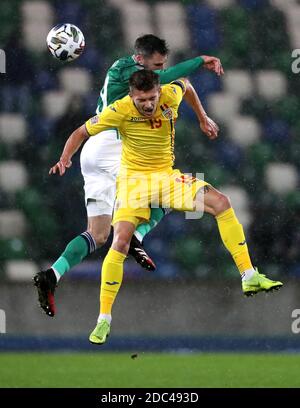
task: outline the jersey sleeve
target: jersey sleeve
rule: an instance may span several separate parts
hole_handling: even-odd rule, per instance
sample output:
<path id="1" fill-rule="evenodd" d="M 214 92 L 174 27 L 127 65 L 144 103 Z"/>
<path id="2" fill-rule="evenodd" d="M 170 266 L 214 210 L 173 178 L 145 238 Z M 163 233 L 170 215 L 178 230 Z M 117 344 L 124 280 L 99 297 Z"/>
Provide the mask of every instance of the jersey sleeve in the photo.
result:
<path id="1" fill-rule="evenodd" d="M 174 85 L 180 88 L 181 88 L 182 93 L 182 97 L 183 97 L 186 91 L 186 86 L 185 81 L 181 79 L 177 79 L 177 80 L 171 82 L 171 85 L 174 86 Z"/>
<path id="2" fill-rule="evenodd" d="M 156 70 L 155 72 L 160 76 L 160 80 L 161 84 L 166 84 L 171 82 L 179 78 L 183 77 L 188 76 L 195 72 L 198 68 L 204 64 L 204 60 L 200 56 L 195 58 L 184 61 L 168 68 L 163 70 Z"/>
<path id="3" fill-rule="evenodd" d="M 90 136 L 93 136 L 105 130 L 119 128 L 121 128 L 124 117 L 124 111 L 118 102 L 116 102 L 106 108 L 99 114 L 89 119 L 85 124 L 87 131 Z"/>
<path id="4" fill-rule="evenodd" d="M 174 105 L 177 105 L 177 107 L 179 106 L 181 102 L 186 91 L 186 86 L 184 80 L 180 79 L 174 81 L 167 85 L 164 86 L 167 87 L 169 96 L 172 100 Z"/>

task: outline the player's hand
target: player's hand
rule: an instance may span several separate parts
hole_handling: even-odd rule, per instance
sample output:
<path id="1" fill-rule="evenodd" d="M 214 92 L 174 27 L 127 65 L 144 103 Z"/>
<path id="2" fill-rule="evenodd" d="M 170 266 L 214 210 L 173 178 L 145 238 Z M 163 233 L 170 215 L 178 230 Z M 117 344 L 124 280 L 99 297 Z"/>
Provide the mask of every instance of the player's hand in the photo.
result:
<path id="1" fill-rule="evenodd" d="M 204 62 L 204 67 L 209 70 L 214 72 L 219 76 L 224 74 L 224 72 L 220 59 L 215 57 L 211 56 L 202 55 L 201 57 L 203 58 Z"/>
<path id="2" fill-rule="evenodd" d="M 210 118 L 207 115 L 200 123 L 200 127 L 203 132 L 207 135 L 210 140 L 213 140 L 217 138 L 218 136 L 219 128 L 217 124 Z"/>
<path id="3" fill-rule="evenodd" d="M 59 173 L 60 176 L 64 175 L 66 171 L 66 169 L 71 167 L 72 166 L 72 162 L 71 160 L 67 160 L 63 158 L 61 158 L 59 162 L 57 162 L 54 166 L 50 168 L 49 173 L 49 175 Z"/>

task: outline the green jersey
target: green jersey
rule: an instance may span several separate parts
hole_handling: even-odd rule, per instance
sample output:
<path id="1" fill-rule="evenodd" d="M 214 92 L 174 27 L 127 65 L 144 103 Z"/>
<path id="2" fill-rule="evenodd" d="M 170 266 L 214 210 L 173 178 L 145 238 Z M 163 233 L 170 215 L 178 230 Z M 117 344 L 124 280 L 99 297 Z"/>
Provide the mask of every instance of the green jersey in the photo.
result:
<path id="1" fill-rule="evenodd" d="M 117 100 L 122 98 L 129 93 L 129 84 L 128 84 L 130 76 L 139 69 L 144 69 L 144 67 L 136 62 L 133 56 L 127 56 L 115 61 L 113 65 L 109 69 L 107 73 L 103 87 L 101 90 L 97 105 L 97 113 L 101 112 L 106 107 Z M 181 77 L 184 77 L 189 75 L 196 71 L 205 62 L 200 56 L 192 59 L 184 61 L 168 68 L 163 70 L 158 70 L 154 71 L 160 76 L 160 81 L 162 84 L 166 84 L 175 80 Z"/>

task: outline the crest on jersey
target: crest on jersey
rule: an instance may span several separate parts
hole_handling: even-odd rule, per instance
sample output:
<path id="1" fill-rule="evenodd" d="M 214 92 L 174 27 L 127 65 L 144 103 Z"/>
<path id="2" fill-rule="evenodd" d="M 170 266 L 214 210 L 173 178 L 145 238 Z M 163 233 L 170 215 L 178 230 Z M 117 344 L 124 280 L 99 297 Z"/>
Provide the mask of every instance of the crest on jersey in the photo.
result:
<path id="1" fill-rule="evenodd" d="M 95 116 L 90 119 L 90 123 L 93 125 L 98 123 L 99 122 L 99 118 L 97 114 L 96 116 Z"/>

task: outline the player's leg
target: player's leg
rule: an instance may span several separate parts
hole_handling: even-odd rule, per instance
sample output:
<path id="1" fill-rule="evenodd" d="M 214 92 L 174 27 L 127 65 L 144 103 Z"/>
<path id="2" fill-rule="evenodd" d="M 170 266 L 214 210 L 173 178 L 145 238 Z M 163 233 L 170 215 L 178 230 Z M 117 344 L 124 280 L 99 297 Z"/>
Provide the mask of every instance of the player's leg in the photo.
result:
<path id="1" fill-rule="evenodd" d="M 241 275 L 243 292 L 247 295 L 252 295 L 260 291 L 268 291 L 274 289 L 278 289 L 282 286 L 281 282 L 273 281 L 258 273 L 253 266 L 250 257 L 249 252 L 244 233 L 243 226 L 240 224 L 228 197 L 208 184 L 198 191 L 196 198 L 196 206 L 204 202 L 204 211 L 214 216 L 216 220 L 223 243 L 232 256 L 235 263 Z"/>
<path id="2" fill-rule="evenodd" d="M 88 217 L 88 226 L 86 231 L 77 236 L 69 242 L 62 253 L 59 257 L 48 270 L 37 273 L 34 277 L 34 281 L 38 291 L 38 297 L 41 308 L 45 311 L 47 315 L 54 317 L 56 310 L 54 296 L 55 289 L 61 277 L 73 267 L 81 262 L 87 255 L 92 253 L 98 248 L 102 246 L 106 241 L 109 235 L 111 226 L 111 215 L 107 214 L 101 215 L 92 215 Z M 94 214 L 93 208 L 95 204 L 87 204 L 87 210 L 88 214 Z"/>
<path id="3" fill-rule="evenodd" d="M 116 222 L 114 225 L 114 236 L 112 245 L 103 262 L 101 276 L 100 303 L 100 313 L 98 318 L 96 327 L 90 335 L 89 339 L 91 343 L 99 345 L 103 344 L 106 340 L 110 332 L 111 316 L 112 307 L 121 285 L 123 277 L 123 265 L 129 249 L 131 239 L 137 224 L 137 219 L 133 219 L 133 222 L 124 221 Z"/>
<path id="4" fill-rule="evenodd" d="M 162 208 L 151 208 L 151 213 L 150 217 L 149 222 L 145 223 L 142 223 L 139 225 L 134 233 L 134 236 L 142 243 L 145 237 L 152 229 L 156 227 L 166 214 L 166 209 Z"/>
<path id="5" fill-rule="evenodd" d="M 88 223 L 87 230 L 79 235 L 69 242 L 61 256 L 55 261 L 51 267 L 54 271 L 58 282 L 62 276 L 72 268 L 82 262 L 87 255 L 93 253 L 98 248 L 105 244 L 109 235 L 112 216 L 108 214 L 103 214 L 99 215 L 88 216 Z M 89 212 L 90 205 L 87 208 Z"/>
<path id="6" fill-rule="evenodd" d="M 132 237 L 128 253 L 134 257 L 139 264 L 146 269 L 151 270 L 155 270 L 156 267 L 152 259 L 148 255 L 145 251 L 143 245 L 143 240 L 146 235 L 154 228 L 155 228 L 162 219 L 167 213 L 166 209 L 162 208 L 151 208 L 151 213 L 150 217 L 149 222 L 140 224 L 137 228 Z"/>
<path id="7" fill-rule="evenodd" d="M 105 173 L 93 174 L 92 171 L 95 167 L 94 156 L 90 162 L 89 154 L 85 154 L 81 159 L 81 168 L 84 181 L 85 200 L 88 220 L 88 226 L 86 231 L 77 236 L 69 242 L 62 253 L 48 270 L 39 272 L 34 278 L 35 284 L 37 288 L 39 301 L 40 305 L 47 315 L 53 317 L 55 314 L 54 291 L 57 284 L 61 277 L 73 267 L 81 262 L 87 255 L 92 253 L 100 246 L 104 244 L 110 231 L 110 226 L 113 208 L 116 189 L 116 177 Z"/>

